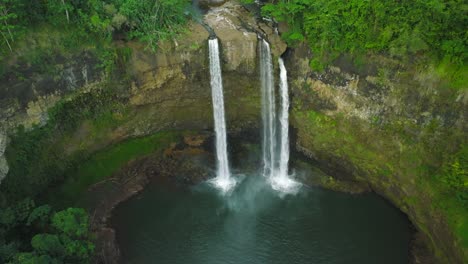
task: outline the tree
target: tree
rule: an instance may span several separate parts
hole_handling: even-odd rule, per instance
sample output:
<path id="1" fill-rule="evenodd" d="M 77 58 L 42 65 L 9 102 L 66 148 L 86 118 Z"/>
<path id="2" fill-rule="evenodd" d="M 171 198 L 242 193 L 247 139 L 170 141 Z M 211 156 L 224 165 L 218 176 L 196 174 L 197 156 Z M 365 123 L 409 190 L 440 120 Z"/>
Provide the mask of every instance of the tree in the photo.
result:
<path id="1" fill-rule="evenodd" d="M 39 255 L 39 256 L 33 253 L 21 253 L 16 256 L 15 257 L 10 263 L 15 264 L 60 264 L 61 262 L 47 255 Z"/>
<path id="2" fill-rule="evenodd" d="M 13 23 L 14 19 L 18 18 L 16 13 L 12 12 L 12 6 L 16 3 L 12 0 L 0 0 L 0 32 L 10 51 L 11 53 L 12 51 L 12 42 L 14 41 L 14 37 L 12 31 L 15 27 Z"/>
<path id="3" fill-rule="evenodd" d="M 61 232 L 73 238 L 84 238 L 87 236 L 89 227 L 88 216 L 84 209 L 80 208 L 68 208 L 68 209 L 58 212 L 52 217 L 52 226 Z"/>
<path id="4" fill-rule="evenodd" d="M 70 22 L 70 14 L 73 10 L 73 6 L 67 1 L 63 0 L 49 0 L 51 1 L 46 1 L 46 9 L 49 17 L 49 21 L 53 24 L 58 25 L 64 23 L 63 14 L 65 14 L 65 19 L 67 24 L 71 23 Z"/>
<path id="5" fill-rule="evenodd" d="M 289 27 L 289 32 L 283 33 L 283 38 L 290 44 L 302 40 L 303 35 L 314 53 L 313 68 L 322 68 L 344 53 L 360 56 L 366 53 L 381 53 L 402 59 L 407 59 L 414 56 L 427 55 L 439 62 L 445 60 L 451 63 L 462 66 L 468 58 L 466 26 L 466 5 L 460 0 L 418 0 L 398 1 L 370 0 L 277 0 L 262 7 L 263 14 L 287 23 Z"/>
<path id="6" fill-rule="evenodd" d="M 65 248 L 61 241 L 60 240 L 58 235 L 48 234 L 38 234 L 33 237 L 31 241 L 31 244 L 36 253 L 40 255 L 46 255 L 58 257 L 63 256 L 65 253 Z"/>
<path id="7" fill-rule="evenodd" d="M 52 208 L 48 205 L 43 205 L 36 208 L 33 199 L 25 199 L 12 206 L 0 209 L 0 263 L 27 264 L 89 263 L 94 251 L 94 245 L 90 240 L 89 223 L 89 219 L 85 210 L 80 208 L 71 208 L 52 214 Z M 21 248 L 23 251 L 28 248 L 32 250 L 29 252 L 20 252 Z"/>
<path id="8" fill-rule="evenodd" d="M 39 227 L 40 228 L 45 228 L 49 221 L 52 210 L 52 208 L 48 205 L 43 205 L 34 209 L 30 214 L 27 221 L 26 225 L 29 226 L 35 225 Z"/>
<path id="9" fill-rule="evenodd" d="M 151 49 L 155 50 L 157 48 L 159 40 L 165 40 L 173 38 L 177 34 L 181 32 L 185 23 L 187 22 L 188 18 L 186 14 L 186 9 L 189 3 L 187 0 L 168 0 L 164 1 L 142 0 L 123 0 L 119 10 L 121 14 L 128 18 L 129 28 L 130 26 L 130 36 L 138 38 L 146 42 Z"/>
<path id="10" fill-rule="evenodd" d="M 66 3 L 65 5 L 65 0 L 61 0 L 63 8 L 65 11 L 67 22 L 68 23 L 70 22 L 68 10 Z"/>

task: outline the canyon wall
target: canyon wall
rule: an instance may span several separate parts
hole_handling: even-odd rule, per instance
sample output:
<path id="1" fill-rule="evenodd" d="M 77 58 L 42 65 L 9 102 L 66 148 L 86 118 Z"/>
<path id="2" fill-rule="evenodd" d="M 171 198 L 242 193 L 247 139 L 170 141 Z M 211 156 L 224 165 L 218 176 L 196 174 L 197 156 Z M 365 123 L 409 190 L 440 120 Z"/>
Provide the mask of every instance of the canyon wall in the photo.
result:
<path id="1" fill-rule="evenodd" d="M 309 65 L 309 60 L 313 55 L 306 46 L 302 45 L 287 52 L 287 64 L 290 75 L 292 99 L 291 122 L 297 133 L 296 148 L 319 163 L 339 180 L 345 180 L 363 183 L 389 200 L 408 215 L 411 220 L 427 237 L 440 261 L 446 263 L 463 263 L 463 259 L 467 252 L 463 252 L 463 233 L 467 224 L 463 217 L 462 208 L 455 205 L 451 213 L 440 207 L 440 200 L 446 196 L 455 197 L 453 193 L 442 195 L 444 182 L 437 179 L 443 165 L 466 146 L 468 95 L 467 89 L 453 90 L 449 84 L 437 77 L 437 72 L 430 67 L 419 69 L 404 64 L 399 61 L 380 56 L 369 56 L 362 65 L 354 65 L 349 58 L 341 57 L 323 73 L 314 72 Z"/>
<path id="2" fill-rule="evenodd" d="M 435 68 L 415 69 L 394 60 L 378 56 L 370 57 L 360 66 L 354 65 L 349 58 L 342 57 L 321 74 L 310 69 L 309 60 L 313 55 L 304 45 L 285 52 L 291 89 L 291 123 L 294 129 L 297 149 L 316 161 L 339 180 L 361 182 L 388 199 L 404 212 L 433 245 L 433 250 L 442 263 L 462 263 L 468 256 L 462 234 L 468 228 L 457 213 L 448 213 L 436 203 L 441 192 L 436 176 L 442 166 L 466 144 L 468 98 L 467 89 L 455 90 L 437 76 Z M 50 122 L 48 113 L 61 105 L 71 105 L 67 110 L 70 114 L 88 111 L 90 102 L 104 104 L 102 113 L 92 118 L 81 118 L 72 130 L 44 143 L 55 147 L 64 159 L 82 151 L 89 154 L 129 138 L 145 136 L 164 130 L 212 130 L 213 124 L 207 41 L 209 34 L 205 27 L 197 23 L 190 23 L 186 35 L 173 41 L 162 43 L 156 53 L 146 50 L 143 43 L 116 41 L 115 46 L 122 53 L 117 53 L 117 69 L 106 73 L 93 50 L 84 50 L 66 58 L 57 54 L 50 59 L 51 70 L 44 72 L 24 64 L 19 71 L 2 76 L 0 84 L 0 182 L 10 171 L 19 169 L 17 164 L 9 168 L 4 155 L 9 148 L 7 135 L 13 135 L 17 126 L 24 126 L 27 131 Z M 286 46 L 268 25 L 258 21 L 243 7 L 231 1 L 221 6 L 212 8 L 204 17 L 204 25 L 212 29 L 220 40 L 226 108 L 226 121 L 230 132 L 259 127 L 261 105 L 257 50 L 258 34 L 268 39 L 275 57 L 284 53 Z"/>

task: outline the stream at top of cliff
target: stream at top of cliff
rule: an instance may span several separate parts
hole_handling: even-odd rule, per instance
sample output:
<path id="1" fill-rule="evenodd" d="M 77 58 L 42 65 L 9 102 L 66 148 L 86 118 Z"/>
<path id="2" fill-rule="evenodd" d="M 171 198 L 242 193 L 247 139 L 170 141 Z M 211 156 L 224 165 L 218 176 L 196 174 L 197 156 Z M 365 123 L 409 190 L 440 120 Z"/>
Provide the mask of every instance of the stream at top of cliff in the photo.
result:
<path id="1" fill-rule="evenodd" d="M 410 223 L 402 213 L 375 194 L 352 195 L 314 188 L 304 187 L 295 195 L 281 196 L 279 192 L 273 190 L 265 177 L 253 174 L 241 176 L 237 188 L 229 195 L 220 195 L 219 191 L 206 182 L 190 187 L 178 187 L 170 183 L 152 183 L 143 192 L 118 206 L 113 214 L 112 223 L 115 228 L 124 263 L 188 263 L 192 264 L 237 263 L 247 264 L 260 263 L 357 264 L 399 264 L 408 263 L 409 255 L 409 244 L 411 236 Z"/>

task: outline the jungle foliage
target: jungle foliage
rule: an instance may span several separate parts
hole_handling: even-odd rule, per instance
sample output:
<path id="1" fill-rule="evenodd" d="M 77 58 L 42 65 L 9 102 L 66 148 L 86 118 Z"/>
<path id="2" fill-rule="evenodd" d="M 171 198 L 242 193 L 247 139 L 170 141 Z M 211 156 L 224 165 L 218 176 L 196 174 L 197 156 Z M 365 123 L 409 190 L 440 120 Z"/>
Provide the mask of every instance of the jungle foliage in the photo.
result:
<path id="1" fill-rule="evenodd" d="M 69 208 L 62 211 L 56 212 L 48 205 L 37 206 L 32 199 L 26 198 L 7 208 L 3 208 L 0 212 L 0 262 L 14 264 L 39 263 L 55 264 L 64 263 L 90 263 L 94 251 L 94 247 L 91 234 L 89 230 L 89 221 L 87 213 L 83 209 L 77 208 Z"/>
<path id="2" fill-rule="evenodd" d="M 92 93 L 85 93 L 79 94 L 71 100 L 62 100 L 49 110 L 48 117 L 48 122 L 42 126 L 37 125 L 28 131 L 20 126 L 15 133 L 11 135 L 11 143 L 5 154 L 8 160 L 11 169 L 7 178 L 2 183 L 2 187 L 0 190 L 0 205 L 26 197 L 35 197 L 40 194 L 48 187 L 64 180 L 66 171 L 76 166 L 85 157 L 79 153 L 74 157 L 67 159 L 63 158 L 63 150 L 59 143 L 55 139 L 63 137 L 76 129 L 80 122 L 84 120 L 93 120 L 101 117 L 109 112 L 116 111 L 119 105 L 119 98 L 117 98 L 116 91 L 111 89 L 96 90 Z M 28 167 L 23 165 L 28 163 Z"/>
<path id="3" fill-rule="evenodd" d="M 360 54 L 368 52 L 377 52 L 398 58 L 411 59 L 419 55 L 430 56 L 434 61 L 461 66 L 466 63 L 468 56 L 468 35 L 466 30 L 468 23 L 468 4 L 461 0 L 420 0 L 398 1 L 372 0 L 276 0 L 263 6 L 262 11 L 265 16 L 273 16 L 276 20 L 286 22 L 290 30 L 282 35 L 290 45 L 306 39 L 316 57 L 311 62 L 311 66 L 315 69 L 321 69 L 343 53 Z"/>
<path id="4" fill-rule="evenodd" d="M 187 7 L 191 5 L 189 0 L 86 0 L 51 0 L 45 1 L 31 0 L 0 0 L 0 21 L 1 49 L 2 53 L 14 52 L 16 40 L 28 37 L 27 33 L 33 32 L 38 27 L 50 26 L 64 31 L 73 32 L 73 36 L 68 39 L 72 42 L 80 43 L 85 39 L 111 39 L 114 33 L 121 33 L 131 38 L 137 38 L 146 42 L 150 48 L 156 49 L 159 40 L 170 39 L 182 31 L 184 25 L 189 19 L 189 13 Z"/>
<path id="5" fill-rule="evenodd" d="M 468 146 L 464 145 L 461 150 L 457 153 L 444 165 L 436 176 L 436 177 L 442 184 L 447 195 L 453 196 L 454 195 L 458 201 L 462 204 L 464 208 L 468 208 Z"/>

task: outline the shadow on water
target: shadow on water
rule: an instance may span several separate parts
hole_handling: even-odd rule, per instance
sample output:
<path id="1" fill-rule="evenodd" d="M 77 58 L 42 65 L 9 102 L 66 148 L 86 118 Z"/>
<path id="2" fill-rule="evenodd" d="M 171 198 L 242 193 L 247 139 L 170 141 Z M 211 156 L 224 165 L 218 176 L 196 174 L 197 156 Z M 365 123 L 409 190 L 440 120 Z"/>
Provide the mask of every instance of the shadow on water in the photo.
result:
<path id="1" fill-rule="evenodd" d="M 206 182 L 190 188 L 174 188 L 162 183 L 150 185 L 143 193 L 119 206 L 114 212 L 113 223 L 117 230 L 118 240 L 126 263 L 255 263 L 314 263 L 318 264 L 357 263 L 364 264 L 384 263 L 395 264 L 408 262 L 408 246 L 410 238 L 410 224 L 400 212 L 374 194 L 349 195 L 313 188 L 303 187 L 298 194 L 281 197 L 277 192 L 273 191 L 263 177 L 254 175 L 238 175 L 240 183 L 230 195 L 224 196 Z"/>

